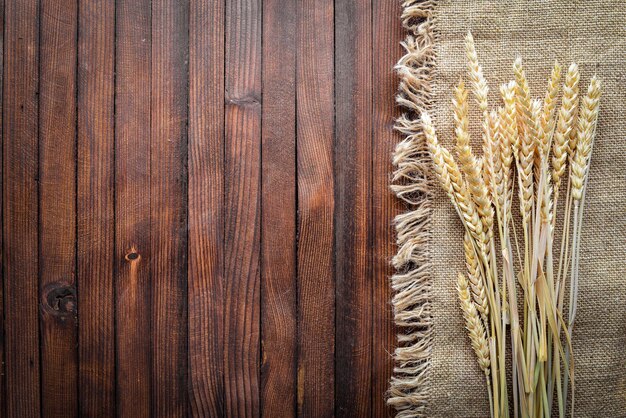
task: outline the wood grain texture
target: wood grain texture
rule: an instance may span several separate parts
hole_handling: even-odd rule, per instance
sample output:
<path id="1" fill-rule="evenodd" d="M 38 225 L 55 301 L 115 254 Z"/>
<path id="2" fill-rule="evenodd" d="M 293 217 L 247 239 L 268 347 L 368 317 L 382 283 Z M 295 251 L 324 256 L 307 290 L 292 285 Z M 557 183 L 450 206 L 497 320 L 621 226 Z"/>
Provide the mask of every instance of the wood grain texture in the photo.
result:
<path id="1" fill-rule="evenodd" d="M 40 305 L 41 405 L 43 413 L 52 416 L 78 416 L 77 354 L 76 245 L 76 76 L 77 42 L 77 0 L 42 0 L 40 4 L 39 61 L 40 72 L 39 93 L 39 278 Z"/>
<path id="2" fill-rule="evenodd" d="M 396 338 L 391 301 L 392 295 L 390 284 L 390 278 L 393 273 L 391 259 L 395 253 L 395 232 L 391 221 L 402 209 L 389 187 L 389 178 L 392 171 L 391 156 L 396 144 L 401 140 L 401 135 L 394 131 L 393 126 L 396 111 L 395 96 L 397 89 L 397 79 L 393 68 L 401 52 L 400 42 L 404 35 L 402 26 L 397 24 L 401 11 L 401 3 L 395 0 L 372 0 L 372 79 L 377 81 L 372 83 L 372 180 L 371 233 L 373 234 L 371 251 L 372 257 L 372 268 L 371 277 L 373 290 L 372 295 L 372 362 L 371 366 L 372 382 L 371 391 L 372 417 L 391 417 L 394 411 L 386 405 L 385 398 L 393 368 L 393 354 Z"/>
<path id="3" fill-rule="evenodd" d="M 226 0 L 225 53 L 225 154 L 224 167 L 225 189 L 225 277 L 225 345 L 224 349 L 225 369 L 225 413 L 229 416 L 260 416 L 259 386 L 260 344 L 260 279 L 259 275 L 260 229 L 261 107 L 261 2 L 257 0 Z"/>
<path id="4" fill-rule="evenodd" d="M 265 0 L 263 4 L 263 58 L 262 191 L 261 230 L 262 234 L 261 291 L 262 356 L 261 373 L 261 400 L 263 416 L 292 417 L 296 415 L 297 318 L 296 253 L 296 133 L 295 119 L 296 99 L 295 83 L 296 63 L 296 35 L 297 3 L 290 0 Z"/>
<path id="5" fill-rule="evenodd" d="M 0 390 L 0 414 L 7 416 L 6 399 L 7 391 L 5 375 L 5 366 L 4 362 L 5 356 L 5 329 L 4 325 L 5 321 L 4 288 L 4 280 L 0 286 L 0 358 L 3 360 L 0 363 Z M 0 6 L 0 98 L 3 98 L 4 84 L 4 15 L 4 1 Z M 4 232 L 3 218 L 4 206 L 1 192 L 3 189 L 0 185 L 0 273 L 4 279 Z M 3 147 L 0 145 L 0 162 L 4 163 L 3 156 Z M 0 183 L 4 174 L 0 168 Z M 0 113 L 4 118 L 3 108 L 0 108 Z M 0 123 L 0 136 L 2 131 L 3 124 Z"/>
<path id="6" fill-rule="evenodd" d="M 372 314 L 371 307 L 372 287 L 371 264 L 371 226 L 372 112 L 372 76 L 371 59 L 372 53 L 371 0 L 347 0 L 335 4 L 336 37 L 335 42 L 335 100 L 336 106 L 335 191 L 336 301 L 336 335 L 350 335 L 352 338 L 337 338 L 336 343 L 336 416 L 371 416 Z"/>
<path id="7" fill-rule="evenodd" d="M 6 417 L 40 417 L 40 372 L 38 310 L 39 305 L 38 290 L 38 151 L 39 13 L 37 0 L 11 0 L 5 2 L 3 120 L 3 260 L 5 323 L 5 379 L 7 390 Z"/>
<path id="8" fill-rule="evenodd" d="M 334 199 L 333 162 L 334 119 L 333 58 L 334 39 L 333 32 L 333 2 L 329 0 L 306 0 L 300 4 L 297 33 L 297 132 L 298 232 L 298 327 L 299 331 L 298 348 L 298 415 L 306 417 L 325 417 L 334 415 L 334 391 L 335 303 L 333 270 L 333 221 Z"/>
<path id="9" fill-rule="evenodd" d="M 115 234 L 114 191 L 115 184 L 114 141 L 114 84 L 115 4 L 113 0 L 83 1 L 79 2 L 78 81 L 77 207 L 78 267 L 78 303 L 85 315 L 80 315 L 78 348 L 79 352 L 79 416 L 96 416 L 111 417 L 115 415 L 114 263 Z"/>
<path id="10" fill-rule="evenodd" d="M 224 241 L 224 74 L 224 2 L 207 2 L 199 0 L 192 0 L 190 4 L 189 75 L 189 252 L 188 290 L 189 310 L 189 360 L 190 384 L 189 395 L 193 416 L 224 416 Z"/>
<path id="11" fill-rule="evenodd" d="M 151 99 L 152 49 L 151 0 L 117 0 L 116 15 L 115 143 L 115 216 L 116 220 L 115 247 L 116 291 L 115 295 L 116 353 L 116 413 L 122 416 L 147 417 L 151 415 L 152 384 L 151 353 L 152 323 L 151 319 L 152 291 L 151 269 L 152 253 L 150 224 L 151 168 Z"/>
<path id="12" fill-rule="evenodd" d="M 0 417 L 66 416 L 196 416 L 273 417 L 390 416 L 384 397 L 392 369 L 390 354 L 395 344 L 388 279 L 394 246 L 391 220 L 399 208 L 388 188 L 391 151 L 399 138 L 392 130 L 396 81 L 392 68 L 401 51 L 400 5 L 394 0 L 219 0 L 8 0 L 0 5 L 2 128 L 2 288 L 0 292 Z"/>
<path id="13" fill-rule="evenodd" d="M 187 185 L 188 47 L 189 5 L 187 1 L 165 0 L 152 0 L 152 7 L 151 154 L 151 175 L 150 180 L 151 198 L 151 231 L 152 315 L 152 415 L 172 417 L 187 415 L 189 405 L 186 388 L 188 383 L 187 280 L 188 227 L 187 216 Z"/>

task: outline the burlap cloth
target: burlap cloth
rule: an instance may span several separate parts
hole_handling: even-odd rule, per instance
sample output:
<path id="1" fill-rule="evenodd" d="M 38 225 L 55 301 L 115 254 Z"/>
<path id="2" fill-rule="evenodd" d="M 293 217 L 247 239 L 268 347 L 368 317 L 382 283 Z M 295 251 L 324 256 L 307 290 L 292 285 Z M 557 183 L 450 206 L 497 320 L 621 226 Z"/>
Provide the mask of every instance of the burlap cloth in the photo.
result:
<path id="1" fill-rule="evenodd" d="M 586 90 L 590 76 L 596 72 L 604 87 L 588 190 L 583 231 L 579 308 L 573 341 L 576 363 L 576 417 L 626 417 L 626 162 L 624 158 L 626 151 L 626 3 L 617 0 L 579 1 L 440 1 L 435 4 L 435 22 L 437 63 L 434 80 L 434 110 L 439 137 L 449 147 L 452 139 L 451 89 L 465 69 L 463 39 L 469 29 L 473 32 L 479 57 L 490 85 L 491 102 L 496 104 L 498 86 L 512 78 L 511 65 L 518 53 L 523 57 L 533 96 L 542 97 L 555 58 L 566 68 L 572 60 L 580 64 L 581 92 Z M 431 250 L 433 267 L 432 312 L 434 318 L 430 399 L 430 414 L 435 417 L 488 417 L 488 406 L 482 377 L 464 329 L 455 290 L 456 272 L 463 270 L 462 229 L 449 201 L 441 192 L 437 192 L 434 203 Z"/>

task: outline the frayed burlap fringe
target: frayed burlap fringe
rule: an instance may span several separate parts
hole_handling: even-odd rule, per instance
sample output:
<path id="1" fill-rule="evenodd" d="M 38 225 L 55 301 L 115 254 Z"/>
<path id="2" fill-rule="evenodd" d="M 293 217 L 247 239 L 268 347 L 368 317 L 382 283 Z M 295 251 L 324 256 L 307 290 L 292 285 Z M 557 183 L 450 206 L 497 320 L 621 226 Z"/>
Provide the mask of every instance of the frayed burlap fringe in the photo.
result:
<path id="1" fill-rule="evenodd" d="M 406 53 L 395 66 L 400 78 L 397 102 L 407 111 L 396 121 L 396 129 L 406 136 L 396 147 L 393 157 L 394 170 L 391 188 L 398 197 L 408 204 L 409 210 L 395 218 L 398 251 L 392 262 L 397 272 L 391 279 L 395 322 L 399 330 L 397 347 L 394 354 L 395 366 L 388 396 L 388 404 L 396 409 L 398 417 L 427 417 L 430 397 L 430 361 L 432 344 L 431 281 L 429 243 L 431 235 L 432 184 L 429 166 L 430 162 L 419 119 L 421 111 L 432 110 L 432 82 L 435 63 L 434 0 L 405 0 L 403 4 L 402 23 L 408 34 L 402 45 Z"/>

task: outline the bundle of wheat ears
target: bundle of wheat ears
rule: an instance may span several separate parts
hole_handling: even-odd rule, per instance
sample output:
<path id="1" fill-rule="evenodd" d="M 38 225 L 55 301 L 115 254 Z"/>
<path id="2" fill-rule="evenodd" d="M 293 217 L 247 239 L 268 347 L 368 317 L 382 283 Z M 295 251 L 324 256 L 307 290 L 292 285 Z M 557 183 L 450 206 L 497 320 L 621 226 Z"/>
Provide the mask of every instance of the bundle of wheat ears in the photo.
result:
<path id="1" fill-rule="evenodd" d="M 566 71 L 561 93 L 561 66 L 556 62 L 548 80 L 547 91 L 543 99 L 532 99 L 521 58 L 512 65 L 514 80 L 500 87 L 501 107 L 491 110 L 488 101 L 488 86 L 478 61 L 473 38 L 470 32 L 465 41 L 471 91 L 482 114 L 482 156 L 477 156 L 471 148 L 468 92 L 462 79 L 454 90 L 453 108 L 455 121 L 456 157 L 438 141 L 432 119 L 426 112 L 421 115 L 424 133 L 437 178 L 450 199 L 465 228 L 464 248 L 467 272 L 458 274 L 458 294 L 470 341 L 486 379 L 492 417 L 526 417 L 549 417 L 554 409 L 563 418 L 569 409 L 574 415 L 574 365 L 571 342 L 577 307 L 582 220 L 585 194 L 599 108 L 600 82 L 593 76 L 585 94 L 579 100 L 579 73 L 577 65 L 572 63 Z M 510 360 L 511 380 L 507 382 L 507 364 Z"/>

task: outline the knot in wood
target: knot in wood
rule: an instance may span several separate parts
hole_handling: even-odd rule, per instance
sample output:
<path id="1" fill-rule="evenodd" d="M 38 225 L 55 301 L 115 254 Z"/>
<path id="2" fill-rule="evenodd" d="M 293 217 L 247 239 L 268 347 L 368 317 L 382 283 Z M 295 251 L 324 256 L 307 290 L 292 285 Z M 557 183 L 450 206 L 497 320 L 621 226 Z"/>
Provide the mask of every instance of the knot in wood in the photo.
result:
<path id="1" fill-rule="evenodd" d="M 76 295 L 76 291 L 74 286 L 61 283 L 53 283 L 45 286 L 43 293 L 43 301 L 45 310 L 55 315 L 62 316 L 72 316 L 76 314 L 77 310 Z"/>
<path id="2" fill-rule="evenodd" d="M 140 258 L 140 254 L 139 253 L 135 251 L 131 251 L 125 255 L 125 259 L 128 261 L 134 261 L 139 259 Z"/>

